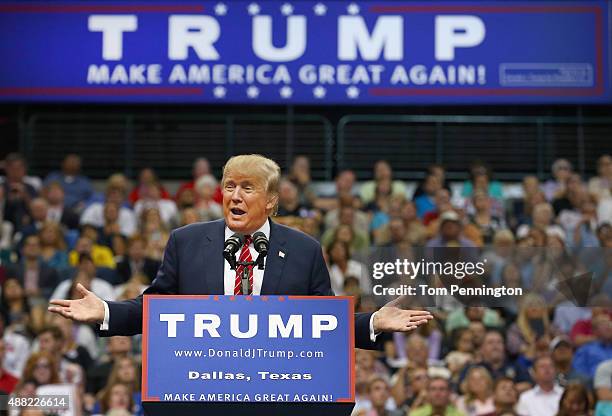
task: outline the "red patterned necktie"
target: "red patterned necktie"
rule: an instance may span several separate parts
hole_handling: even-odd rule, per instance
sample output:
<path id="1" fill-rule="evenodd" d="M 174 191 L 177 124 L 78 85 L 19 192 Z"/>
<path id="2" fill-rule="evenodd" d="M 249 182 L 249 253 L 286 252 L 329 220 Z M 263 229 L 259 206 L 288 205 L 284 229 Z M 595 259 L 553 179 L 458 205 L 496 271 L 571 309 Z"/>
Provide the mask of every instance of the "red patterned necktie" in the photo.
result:
<path id="1" fill-rule="evenodd" d="M 234 295 L 242 295 L 242 276 L 244 271 L 244 267 L 248 267 L 249 279 L 249 294 L 252 294 L 253 290 L 253 266 L 248 266 L 238 265 L 236 268 L 236 274 L 234 291 Z M 252 262 L 253 260 L 249 249 L 252 239 L 250 235 L 245 235 L 245 240 L 240 253 L 239 262 Z"/>

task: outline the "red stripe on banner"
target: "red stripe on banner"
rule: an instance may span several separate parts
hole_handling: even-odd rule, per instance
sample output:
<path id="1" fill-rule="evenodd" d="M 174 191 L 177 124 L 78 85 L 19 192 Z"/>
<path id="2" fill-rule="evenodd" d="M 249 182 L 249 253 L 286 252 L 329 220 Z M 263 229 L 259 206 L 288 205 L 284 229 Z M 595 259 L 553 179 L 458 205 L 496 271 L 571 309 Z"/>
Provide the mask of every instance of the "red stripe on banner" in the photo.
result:
<path id="1" fill-rule="evenodd" d="M 4 4 L 0 5 L 0 12 L 9 13 L 192 13 L 202 13 L 206 9 L 201 5 L 174 5 L 170 4 L 166 5 L 137 4 L 131 5 L 98 5 L 76 4 L 25 4 L 15 3 L 13 4 Z"/>
<path id="2" fill-rule="evenodd" d="M 600 95 L 602 91 L 594 88 L 535 88 L 531 89 L 525 88 L 431 88 L 413 88 L 409 87 L 403 88 L 382 87 L 368 88 L 368 93 L 373 96 L 489 96 L 510 96 L 522 95 L 541 96 L 592 96 L 594 93 Z"/>
<path id="3" fill-rule="evenodd" d="M 455 13 L 459 12 L 484 13 L 594 13 L 594 6 L 553 6 L 533 5 L 511 6 L 448 5 L 374 5 L 369 7 L 370 13 L 423 13 L 436 12 Z"/>
<path id="4" fill-rule="evenodd" d="M 5 87 L 0 89 L 0 96 L 9 96 L 13 95 L 17 96 L 40 95 L 52 96 L 65 95 L 75 96 L 82 95 L 111 96 L 115 95 L 119 96 L 156 95 L 200 95 L 204 93 L 204 89 L 199 87 Z"/>

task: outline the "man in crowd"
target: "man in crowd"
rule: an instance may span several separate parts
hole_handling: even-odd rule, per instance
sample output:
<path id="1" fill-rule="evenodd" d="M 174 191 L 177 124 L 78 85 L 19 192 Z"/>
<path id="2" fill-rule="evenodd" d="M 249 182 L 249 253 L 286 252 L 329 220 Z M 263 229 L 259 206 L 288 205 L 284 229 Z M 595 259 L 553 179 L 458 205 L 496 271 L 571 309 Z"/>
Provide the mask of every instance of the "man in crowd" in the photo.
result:
<path id="1" fill-rule="evenodd" d="M 549 355 L 544 355 L 536 358 L 533 364 L 533 378 L 536 384 L 533 388 L 522 393 L 517 406 L 517 412 L 522 416 L 531 416 L 554 415 L 557 413 L 561 397 L 563 393 L 563 388 L 556 383 L 556 372 L 553 360 Z"/>

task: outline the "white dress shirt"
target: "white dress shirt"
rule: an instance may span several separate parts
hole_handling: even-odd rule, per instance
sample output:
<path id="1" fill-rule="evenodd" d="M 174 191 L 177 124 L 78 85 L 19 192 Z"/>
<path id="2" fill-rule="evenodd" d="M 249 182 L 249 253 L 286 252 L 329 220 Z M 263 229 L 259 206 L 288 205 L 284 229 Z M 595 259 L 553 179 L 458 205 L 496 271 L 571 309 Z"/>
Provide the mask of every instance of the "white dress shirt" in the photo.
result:
<path id="1" fill-rule="evenodd" d="M 234 295 L 234 291 L 236 274 L 236 270 L 231 270 L 228 262 L 224 260 L 224 295 Z M 253 266 L 253 295 L 260 295 L 265 268 L 260 270 L 258 266 Z M 270 225 L 269 221 L 267 221 L 255 232 L 263 232 L 269 242 L 270 236 Z M 255 249 L 253 243 L 249 244 L 249 250 L 253 261 L 257 260 L 258 253 Z M 226 226 L 225 229 L 225 242 L 235 233 Z M 240 248 L 236 255 L 237 259 L 240 255 L 242 248 Z"/>
<path id="2" fill-rule="evenodd" d="M 563 388 L 555 384 L 552 390 L 548 392 L 544 391 L 541 387 L 537 385 L 533 388 L 526 391 L 521 394 L 516 409 L 518 414 L 522 416 L 536 416 L 553 415 L 557 414 L 561 397 L 563 393 Z"/>

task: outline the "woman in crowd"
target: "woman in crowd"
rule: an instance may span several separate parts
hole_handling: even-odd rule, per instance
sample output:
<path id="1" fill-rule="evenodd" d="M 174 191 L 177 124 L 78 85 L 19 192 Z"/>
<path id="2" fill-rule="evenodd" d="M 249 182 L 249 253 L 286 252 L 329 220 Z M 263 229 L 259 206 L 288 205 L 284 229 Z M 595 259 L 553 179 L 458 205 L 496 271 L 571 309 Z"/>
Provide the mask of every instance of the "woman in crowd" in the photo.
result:
<path id="1" fill-rule="evenodd" d="M 68 258 L 68 254 L 66 249 L 66 245 L 60 224 L 51 221 L 47 221 L 42 226 L 39 232 L 39 236 L 41 248 L 41 258 L 44 264 L 55 269 L 59 272 L 69 267 Z"/>
<path id="2" fill-rule="evenodd" d="M 503 219 L 492 214 L 491 205 L 491 201 L 487 193 L 481 190 L 475 190 L 472 199 L 475 212 L 469 216 L 469 223 L 478 230 L 483 244 L 488 245 L 492 243 L 495 232 L 506 227 Z"/>
<path id="3" fill-rule="evenodd" d="M 590 393 L 584 385 L 573 383 L 566 387 L 560 400 L 559 405 L 559 410 L 556 416 L 588 416 L 592 414 L 592 398 Z"/>
<path id="4" fill-rule="evenodd" d="M 329 270 L 332 289 L 336 295 L 344 294 L 343 289 L 345 279 L 350 276 L 355 277 L 359 280 L 360 288 L 363 293 L 368 293 L 371 286 L 369 280 L 366 266 L 362 263 L 351 259 L 351 252 L 350 248 L 346 242 L 336 240 L 328 247 L 327 252 L 329 263 Z"/>
<path id="5" fill-rule="evenodd" d="M 553 329 L 549 319 L 547 305 L 542 297 L 534 293 L 528 293 L 522 300 L 519 310 L 516 322 L 511 325 L 507 333 L 507 349 L 510 355 L 517 356 L 521 356 L 528 361 L 534 360 L 536 353 L 536 345 L 538 340 L 545 335 L 551 336 L 553 333 Z"/>
<path id="6" fill-rule="evenodd" d="M 130 416 L 134 414 L 132 410 L 134 407 L 134 403 L 130 393 L 130 389 L 128 385 L 118 382 L 109 385 L 99 393 L 100 406 L 99 407 L 101 412 L 96 415 L 113 416 Z"/>
<path id="7" fill-rule="evenodd" d="M 163 252 L 169 237 L 169 233 L 161 218 L 159 211 L 155 208 L 148 208 L 143 211 L 141 217 L 141 234 L 147 243 L 147 257 L 157 260 L 161 260 Z"/>
<path id="8" fill-rule="evenodd" d="M 482 366 L 476 366 L 469 369 L 463 382 L 461 388 L 464 394 L 456 401 L 457 408 L 467 416 L 481 416 L 490 414 L 495 411 L 493 392 L 493 380 L 488 370 Z"/>
<path id="9" fill-rule="evenodd" d="M 196 200 L 195 207 L 200 221 L 205 222 L 222 218 L 223 214 L 221 205 L 214 200 L 215 191 L 218 185 L 217 181 L 214 176 L 210 175 L 204 175 L 197 179 L 194 186 L 194 189 L 196 193 Z"/>
<path id="10" fill-rule="evenodd" d="M 25 365 L 24 371 L 22 376 L 22 380 L 32 380 L 37 387 L 50 384 L 57 384 L 60 382 L 59 373 L 59 365 L 55 359 L 50 353 L 44 351 L 41 351 L 31 354 Z"/>

